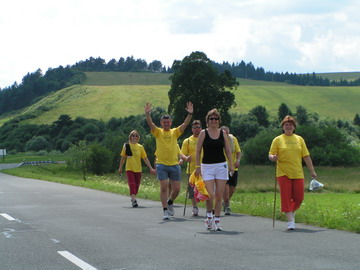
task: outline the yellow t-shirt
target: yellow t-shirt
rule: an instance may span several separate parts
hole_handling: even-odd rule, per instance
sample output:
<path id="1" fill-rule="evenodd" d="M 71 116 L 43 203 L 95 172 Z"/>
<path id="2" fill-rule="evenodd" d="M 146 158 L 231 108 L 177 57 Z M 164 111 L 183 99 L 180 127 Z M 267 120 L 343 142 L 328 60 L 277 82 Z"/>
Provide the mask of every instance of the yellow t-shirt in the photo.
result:
<path id="1" fill-rule="evenodd" d="M 191 162 L 187 164 L 187 166 L 186 173 L 190 175 L 195 169 L 196 163 L 196 154 L 197 144 L 198 138 L 197 138 L 192 135 L 184 140 L 181 149 L 181 153 L 186 156 L 191 156 Z M 201 157 L 200 160 L 201 162 Z"/>
<path id="2" fill-rule="evenodd" d="M 278 177 L 286 175 L 289 179 L 304 179 L 304 174 L 302 164 L 302 158 L 310 155 L 305 143 L 302 137 L 295 134 L 288 136 L 284 134 L 276 137 L 272 142 L 270 149 L 269 154 L 273 155 L 277 154 L 278 158 L 276 172 L 276 176 Z"/>
<path id="3" fill-rule="evenodd" d="M 232 155 L 232 162 L 235 163 L 237 159 L 237 153 L 239 153 L 241 151 L 240 146 L 236 137 L 231 134 L 230 135 L 229 142 Z M 226 158 L 227 162 L 228 162 L 226 153 L 224 148 L 224 154 Z M 234 170 L 236 171 L 239 169 L 234 167 Z"/>
<path id="4" fill-rule="evenodd" d="M 178 163 L 179 147 L 177 143 L 177 139 L 182 133 L 179 127 L 168 130 L 170 131 L 165 131 L 161 128 L 156 127 L 152 133 L 156 140 L 156 150 L 155 154 L 156 158 L 156 163 L 165 165 L 170 166 L 177 165 Z"/>
<path id="5" fill-rule="evenodd" d="M 123 147 L 120 155 L 123 157 L 127 157 L 126 159 L 126 163 L 125 170 L 128 171 L 138 172 L 142 172 L 141 159 L 143 159 L 147 157 L 145 150 L 143 146 L 137 143 L 136 144 L 130 143 L 129 143 L 131 151 L 132 151 L 132 156 L 126 156 L 125 151 L 125 144 Z"/>

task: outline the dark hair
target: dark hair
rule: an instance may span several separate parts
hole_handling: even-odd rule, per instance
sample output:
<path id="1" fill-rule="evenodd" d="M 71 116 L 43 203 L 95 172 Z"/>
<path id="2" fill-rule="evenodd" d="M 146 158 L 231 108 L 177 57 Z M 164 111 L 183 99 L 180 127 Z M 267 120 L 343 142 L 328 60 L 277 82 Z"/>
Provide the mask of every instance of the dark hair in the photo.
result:
<path id="1" fill-rule="evenodd" d="M 164 119 L 168 119 L 172 120 L 172 117 L 170 115 L 166 114 L 166 115 L 161 116 L 160 121 Z"/>

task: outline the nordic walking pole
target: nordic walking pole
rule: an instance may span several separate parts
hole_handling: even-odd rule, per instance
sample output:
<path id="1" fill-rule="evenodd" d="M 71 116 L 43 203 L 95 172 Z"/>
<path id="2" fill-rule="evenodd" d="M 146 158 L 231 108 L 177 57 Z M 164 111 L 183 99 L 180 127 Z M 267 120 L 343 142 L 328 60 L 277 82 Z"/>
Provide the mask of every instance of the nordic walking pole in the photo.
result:
<path id="1" fill-rule="evenodd" d="M 186 193 L 184 207 L 183 216 L 185 216 L 186 207 L 188 195 L 189 189 L 188 191 L 189 181 L 189 175 L 188 178 L 188 182 L 186 188 Z"/>
<path id="2" fill-rule="evenodd" d="M 274 182 L 275 182 L 274 189 L 274 198 L 273 213 L 273 229 L 275 225 L 275 217 L 276 201 L 276 196 L 277 186 L 276 171 L 276 162 L 278 161 L 275 161 L 274 166 L 275 164 L 274 169 L 275 167 Z"/>

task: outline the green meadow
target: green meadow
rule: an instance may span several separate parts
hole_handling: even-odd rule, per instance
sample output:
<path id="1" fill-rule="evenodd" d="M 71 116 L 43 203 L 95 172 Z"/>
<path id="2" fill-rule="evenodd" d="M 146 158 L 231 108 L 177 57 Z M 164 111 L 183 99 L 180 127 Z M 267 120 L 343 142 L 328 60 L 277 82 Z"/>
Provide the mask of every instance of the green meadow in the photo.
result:
<path id="1" fill-rule="evenodd" d="M 356 168 L 338 168 L 320 167 L 316 169 L 319 176 L 318 180 L 325 184 L 324 189 L 319 192 L 308 192 L 309 177 L 306 173 L 306 188 L 305 199 L 302 206 L 297 212 L 296 219 L 298 223 L 309 224 L 333 229 L 337 229 L 360 233 L 360 171 Z M 272 226 L 272 219 L 274 196 L 274 166 L 242 166 L 239 171 L 239 182 L 238 189 L 232 198 L 231 205 L 233 213 L 265 217 L 269 218 L 269 227 Z M 126 178 L 115 173 L 102 176 L 89 175 L 86 181 L 82 180 L 81 174 L 67 170 L 65 164 L 56 164 L 54 165 L 24 166 L 19 168 L 3 170 L 3 172 L 22 177 L 44 180 L 110 192 L 129 196 L 129 191 Z M 144 171 L 138 198 L 154 200 L 159 201 L 159 185 L 154 176 Z M 183 205 L 185 201 L 187 179 L 183 171 L 182 190 L 176 201 L 176 205 Z M 280 211 L 280 197 L 277 189 L 276 206 L 276 219 L 284 221 L 286 217 Z M 204 207 L 204 203 L 200 203 L 200 207 Z M 191 211 L 189 207 L 187 216 Z"/>
<path id="2" fill-rule="evenodd" d="M 74 118 L 79 117 L 92 118 L 106 121 L 113 117 L 125 117 L 131 115 L 143 114 L 143 107 L 146 101 L 151 101 L 153 106 L 167 108 L 169 103 L 168 94 L 170 87 L 169 74 L 141 73 L 100 72 L 86 72 L 87 80 L 81 85 L 76 85 L 51 93 L 32 105 L 18 112 L 0 117 L 0 125 L 14 117 L 32 113 L 35 117 L 24 122 L 38 124 L 49 124 L 57 120 L 60 115 L 67 114 Z M 355 113 L 359 113 L 360 87 L 332 87 L 298 86 L 281 83 L 239 79 L 240 84 L 237 89 L 233 91 L 237 105 L 229 111 L 233 113 L 246 113 L 257 105 L 265 106 L 271 116 L 275 117 L 280 104 L 285 103 L 292 111 L 296 111 L 297 106 L 302 105 L 311 113 L 317 113 L 323 118 L 354 120 Z"/>

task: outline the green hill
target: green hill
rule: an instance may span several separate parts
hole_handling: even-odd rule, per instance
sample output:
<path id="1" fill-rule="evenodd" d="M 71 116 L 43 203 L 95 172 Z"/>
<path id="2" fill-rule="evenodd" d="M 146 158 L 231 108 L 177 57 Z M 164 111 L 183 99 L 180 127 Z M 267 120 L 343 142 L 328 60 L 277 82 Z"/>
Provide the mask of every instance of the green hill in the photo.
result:
<path id="1" fill-rule="evenodd" d="M 14 117 L 27 114 L 35 115 L 37 117 L 25 121 L 29 123 L 48 124 L 58 119 L 61 114 L 69 114 L 73 119 L 79 116 L 88 118 L 101 119 L 106 121 L 112 117 L 123 117 L 143 113 L 143 106 L 146 101 L 151 101 L 153 106 L 167 108 L 169 102 L 167 94 L 170 88 L 169 74 L 139 73 L 97 72 L 88 72 L 86 81 L 81 85 L 72 86 L 52 93 L 42 99 L 35 104 L 15 114 L 4 116 L 0 119 L 0 124 Z M 240 84 L 235 92 L 237 106 L 231 109 L 231 112 L 246 113 L 257 105 L 265 106 L 271 115 L 276 116 L 279 104 L 284 103 L 295 113 L 297 105 L 302 105 L 310 112 L 317 112 L 322 118 L 329 117 L 335 119 L 345 119 L 352 120 L 356 113 L 360 113 L 359 105 L 360 97 L 360 87 L 324 87 L 298 86 L 280 83 L 239 79 Z"/>
<path id="2" fill-rule="evenodd" d="M 327 78 L 330 80 L 334 80 L 338 81 L 342 79 L 345 80 L 349 81 L 353 81 L 360 78 L 360 72 L 339 72 L 335 73 L 320 73 L 316 75 L 326 78 Z"/>

